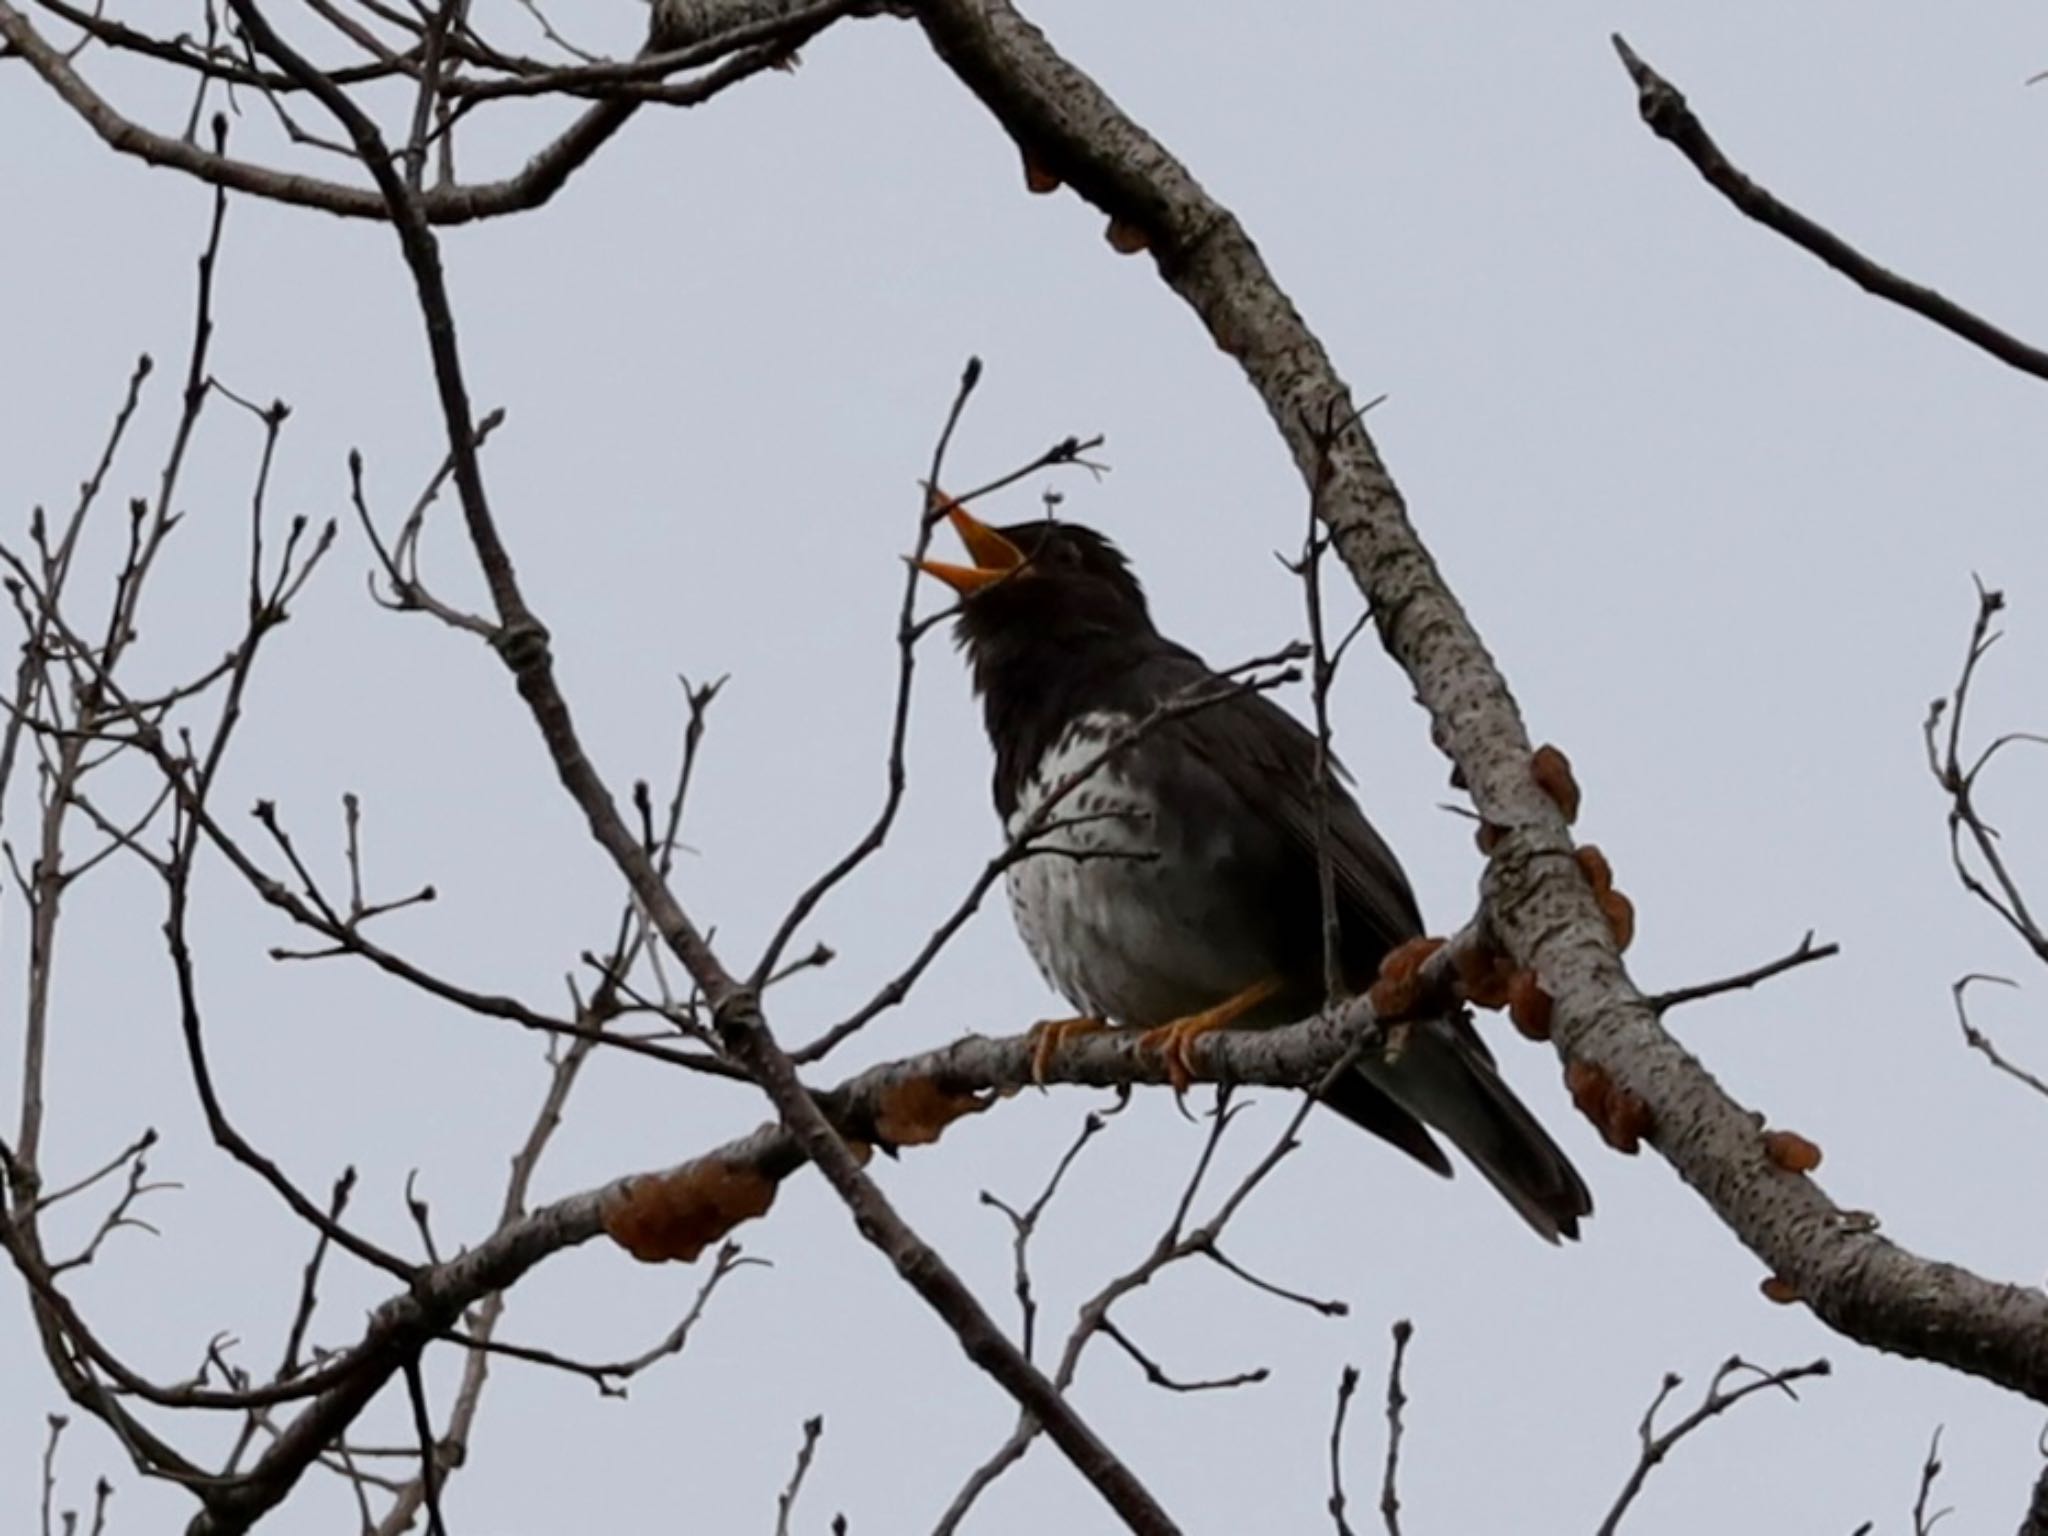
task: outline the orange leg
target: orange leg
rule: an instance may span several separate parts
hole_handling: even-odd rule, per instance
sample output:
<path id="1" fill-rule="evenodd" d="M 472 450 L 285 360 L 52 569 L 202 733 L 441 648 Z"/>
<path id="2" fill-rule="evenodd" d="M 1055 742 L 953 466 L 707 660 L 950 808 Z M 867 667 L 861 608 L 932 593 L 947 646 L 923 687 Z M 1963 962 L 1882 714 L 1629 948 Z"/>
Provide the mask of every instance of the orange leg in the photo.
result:
<path id="1" fill-rule="evenodd" d="M 1195 1079 L 1188 1053 L 1191 1043 L 1203 1035 L 1230 1026 L 1276 994 L 1282 987 L 1278 977 L 1259 981 L 1213 1007 L 1147 1031 L 1140 1038 L 1141 1047 L 1158 1049 L 1163 1056 L 1169 1079 L 1177 1095 L 1184 1095 Z"/>
<path id="2" fill-rule="evenodd" d="M 1091 1015 L 1043 1021 L 1033 1025 L 1028 1033 L 1033 1043 L 1032 1062 L 1033 1081 L 1042 1087 L 1045 1083 L 1054 1057 L 1062 1044 L 1070 1038 L 1104 1031 L 1111 1027 L 1102 1019 Z"/>

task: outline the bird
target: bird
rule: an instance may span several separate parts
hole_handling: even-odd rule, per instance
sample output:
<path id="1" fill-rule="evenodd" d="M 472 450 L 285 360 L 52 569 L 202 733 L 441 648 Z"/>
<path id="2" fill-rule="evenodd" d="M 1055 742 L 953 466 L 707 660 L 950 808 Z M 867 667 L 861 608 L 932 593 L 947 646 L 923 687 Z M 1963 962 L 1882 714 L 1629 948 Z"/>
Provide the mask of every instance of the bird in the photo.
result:
<path id="1" fill-rule="evenodd" d="M 1384 956 L 1425 929 L 1403 868 L 1336 774 L 1320 772 L 1317 737 L 1263 691 L 1234 686 L 1155 626 L 1143 588 L 1116 544 L 1089 526 L 1051 517 L 995 528 L 944 496 L 935 497 L 973 562 L 913 561 L 958 596 L 955 636 L 966 657 L 994 755 L 993 797 L 1008 836 L 1027 845 L 1004 874 L 1014 923 L 1040 972 L 1076 1015 L 1036 1026 L 1040 1071 L 1065 1040 L 1096 1029 L 1139 1028 L 1184 1090 L 1189 1042 L 1214 1029 L 1268 1027 L 1314 1016 L 1328 1001 L 1319 836 L 1325 824 L 1338 928 L 1336 951 L 1347 989 L 1370 984 Z M 1373 1050 L 1322 1094 L 1325 1105 L 1443 1176 L 1453 1173 L 1440 1133 L 1544 1239 L 1576 1238 L 1593 1200 L 1570 1160 L 1505 1082 L 1469 1019 L 1460 1011 L 1405 1024 L 1399 1049 Z"/>

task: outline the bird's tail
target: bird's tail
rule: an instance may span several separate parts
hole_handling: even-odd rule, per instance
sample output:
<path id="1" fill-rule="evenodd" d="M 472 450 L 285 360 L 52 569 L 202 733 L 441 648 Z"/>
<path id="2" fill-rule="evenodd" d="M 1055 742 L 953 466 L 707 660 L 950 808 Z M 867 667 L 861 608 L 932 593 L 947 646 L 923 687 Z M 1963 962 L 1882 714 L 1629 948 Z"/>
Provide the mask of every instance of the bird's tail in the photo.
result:
<path id="1" fill-rule="evenodd" d="M 1578 1222 L 1592 1212 L 1591 1194 L 1568 1158 L 1499 1075 L 1480 1048 L 1459 1038 L 1453 1027 L 1439 1020 L 1411 1026 L 1403 1043 L 1388 1058 L 1371 1052 L 1359 1071 L 1401 1110 L 1446 1136 L 1539 1234 L 1551 1242 L 1578 1236 Z"/>

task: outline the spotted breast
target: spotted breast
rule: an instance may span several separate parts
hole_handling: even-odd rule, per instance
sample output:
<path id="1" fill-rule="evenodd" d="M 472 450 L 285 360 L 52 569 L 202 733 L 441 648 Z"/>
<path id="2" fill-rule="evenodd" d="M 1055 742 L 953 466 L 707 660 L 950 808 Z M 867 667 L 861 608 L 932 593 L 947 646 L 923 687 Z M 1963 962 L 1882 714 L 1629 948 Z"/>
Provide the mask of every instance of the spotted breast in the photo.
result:
<path id="1" fill-rule="evenodd" d="M 1262 976 L 1267 957 L 1234 909 L 1235 887 L 1217 876 L 1230 851 L 1223 828 L 1201 825 L 1146 788 L 1159 780 L 1147 771 L 1147 741 L 1109 750 L 1131 731 L 1132 716 L 1094 711 L 1075 717 L 1025 778 L 1005 827 L 1013 839 L 1038 822 L 1042 807 L 1079 773 L 1086 775 L 1044 812 L 1029 853 L 1007 871 L 1007 889 L 1016 926 L 1042 975 L 1080 1012 L 1127 1026 L 1155 1026 L 1212 1006 Z"/>

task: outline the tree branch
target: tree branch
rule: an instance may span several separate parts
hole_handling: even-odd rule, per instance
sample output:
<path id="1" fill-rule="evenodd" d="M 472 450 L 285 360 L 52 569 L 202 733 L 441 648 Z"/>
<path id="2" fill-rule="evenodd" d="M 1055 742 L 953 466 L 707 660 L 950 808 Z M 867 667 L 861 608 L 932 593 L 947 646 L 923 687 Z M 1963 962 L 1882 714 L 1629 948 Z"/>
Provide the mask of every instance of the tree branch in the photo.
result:
<path id="1" fill-rule="evenodd" d="M 689 107 L 786 60 L 791 46 L 816 34 L 849 8 L 827 4 L 726 35 L 705 45 L 658 55 L 662 69 L 671 70 L 730 54 L 724 63 L 685 84 L 638 85 L 628 81 L 597 85 L 570 69 L 544 88 L 571 96 L 601 89 L 605 94 L 511 176 L 491 182 L 438 185 L 419 191 L 420 216 L 433 225 L 455 225 L 528 210 L 545 204 L 630 118 L 645 99 Z M 377 188 L 337 182 L 231 157 L 182 137 L 156 132 L 125 116 L 77 73 L 66 54 L 46 40 L 15 5 L 0 0 L 0 43 L 25 60 L 55 93 L 114 151 L 183 172 L 216 186 L 352 218 L 389 219 L 386 200 Z M 363 78 L 361 72 L 341 71 L 321 77 L 339 86 Z M 508 83 L 501 95 L 521 89 Z"/>
<path id="2" fill-rule="evenodd" d="M 1059 178 L 1109 215 L 1119 249 L 1149 249 L 1164 279 L 1245 371 L 1311 487 L 1319 458 L 1314 423 L 1348 422 L 1328 451 L 1329 480 L 1317 502 L 1345 563 L 1367 599 L 1383 642 L 1405 672 L 1484 821 L 1502 830 L 1483 882 L 1489 919 L 1518 967 L 1536 972 L 1556 1004 L 1554 1043 L 1566 1060 L 1590 1063 L 1651 1112 L 1651 1142 L 1730 1230 L 1831 1327 L 1876 1348 L 1943 1362 L 2048 1402 L 2048 1296 L 1909 1253 L 1830 1200 L 1811 1178 L 1787 1173 L 1768 1161 L 1754 1118 L 1665 1030 L 1618 960 L 1611 929 L 1576 863 L 1564 816 L 1531 775 L 1532 741 L 1505 679 L 1431 559 L 1335 368 L 1233 215 L 1005 0 L 925 0 L 917 15 L 940 56 L 995 115 L 1041 173 Z"/>
<path id="3" fill-rule="evenodd" d="M 1707 1422 L 1755 1393 L 1776 1388 L 1797 1400 L 1789 1383 L 1806 1378 L 1831 1374 L 1831 1365 L 1824 1359 L 1770 1373 L 1732 1356 L 1717 1369 L 1699 1406 L 1661 1434 L 1654 1428 L 1657 1412 L 1683 1381 L 1678 1375 L 1667 1373 L 1639 1425 L 1640 1454 L 1618 1496 L 1599 1527 L 1595 1536 L 1613 1536 L 1653 1470 L 1679 1443 Z M 1725 1390 L 1727 1379 L 1743 1372 L 1754 1377 L 1732 1390 Z"/>
<path id="4" fill-rule="evenodd" d="M 1640 113 L 1653 133 L 1670 143 L 1694 165 L 1702 177 L 1741 212 L 1804 249 L 1865 290 L 1917 314 L 2022 372 L 2048 380 L 2048 353 L 2022 341 L 1929 288 L 1913 282 L 1876 263 L 1822 225 L 1785 204 L 1728 161 L 1678 89 L 1644 61 L 1618 33 L 1611 42 L 1638 88 Z"/>
<path id="5" fill-rule="evenodd" d="M 1647 998 L 1650 1007 L 1660 1015 L 1680 1005 L 1736 991 L 1752 989 L 1765 981 L 1804 965 L 1834 957 L 1840 952 L 1840 945 L 1831 942 L 1815 946 L 1813 933 L 1809 929 L 1795 949 L 1776 959 L 1740 973 L 1713 981 L 1677 988 Z"/>
<path id="6" fill-rule="evenodd" d="M 466 527 L 500 622 L 497 648 L 528 708 L 566 791 L 584 814 L 593 838 L 612 860 L 650 921 L 705 995 L 723 1046 L 765 1091 L 791 1133 L 846 1203 L 860 1231 L 952 1329 L 970 1358 L 1041 1422 L 1074 1464 L 1134 1531 L 1168 1533 L 1178 1529 L 1146 1488 L 1000 1330 L 961 1280 L 895 1211 L 811 1098 L 770 1030 L 756 989 L 743 985 L 726 970 L 703 934 L 679 905 L 646 849 L 629 829 L 605 783 L 587 756 L 555 677 L 547 630 L 528 606 L 490 508 L 474 446 L 476 430 L 435 237 L 419 203 L 395 169 L 379 130 L 355 103 L 282 40 L 253 0 L 231 0 L 232 8 L 257 48 L 299 81 L 345 126 L 385 199 L 417 291 Z"/>
<path id="7" fill-rule="evenodd" d="M 1404 1412 L 1407 1402 L 1402 1373 L 1406 1350 L 1413 1334 L 1413 1324 L 1404 1318 L 1392 1327 L 1393 1349 L 1389 1367 L 1385 1410 L 1388 1426 L 1388 1432 L 1379 1504 L 1387 1536 L 1400 1536 L 1398 1482 L 1400 1450 L 1405 1429 Z"/>
<path id="8" fill-rule="evenodd" d="M 1349 1407 L 1361 1379 L 1358 1367 L 1347 1364 L 1340 1373 L 1328 1449 L 1331 1492 L 1325 1504 L 1338 1536 L 1357 1536 L 1347 1517 L 1348 1500 L 1343 1485 L 1343 1443 Z"/>

